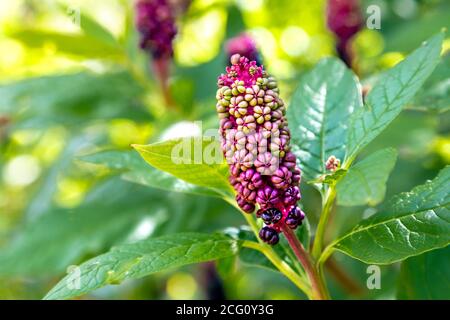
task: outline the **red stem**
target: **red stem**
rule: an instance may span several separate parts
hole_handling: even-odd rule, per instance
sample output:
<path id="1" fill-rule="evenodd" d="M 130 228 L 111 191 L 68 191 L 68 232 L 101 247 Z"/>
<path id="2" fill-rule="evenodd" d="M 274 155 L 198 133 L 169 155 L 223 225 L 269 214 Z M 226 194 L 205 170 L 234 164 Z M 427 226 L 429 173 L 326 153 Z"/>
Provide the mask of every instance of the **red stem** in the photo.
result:
<path id="1" fill-rule="evenodd" d="M 172 97 L 171 97 L 169 85 L 170 60 L 162 58 L 161 59 L 153 60 L 153 69 L 160 84 L 163 97 L 165 101 L 168 108 L 173 108 L 174 104 Z"/>
<path id="2" fill-rule="evenodd" d="M 305 270 L 310 280 L 312 288 L 313 293 L 313 297 L 318 300 L 327 300 L 328 298 L 326 293 L 325 288 L 320 277 L 311 260 L 308 254 L 305 250 L 303 246 L 293 231 L 287 226 L 285 225 L 281 228 L 289 244 L 293 251 Z"/>

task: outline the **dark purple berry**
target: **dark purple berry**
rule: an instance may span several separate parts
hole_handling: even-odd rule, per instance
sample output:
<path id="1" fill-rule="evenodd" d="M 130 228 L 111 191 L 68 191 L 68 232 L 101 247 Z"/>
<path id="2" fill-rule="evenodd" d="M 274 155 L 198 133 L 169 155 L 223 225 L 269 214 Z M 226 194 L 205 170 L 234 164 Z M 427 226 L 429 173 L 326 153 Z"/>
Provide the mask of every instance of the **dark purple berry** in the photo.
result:
<path id="1" fill-rule="evenodd" d="M 266 224 L 274 224 L 278 222 L 282 219 L 282 212 L 276 208 L 267 208 L 261 215 L 261 217 Z"/>
<path id="2" fill-rule="evenodd" d="M 263 208 L 275 205 L 279 202 L 279 193 L 276 189 L 267 185 L 258 190 L 257 195 L 256 202 Z"/>
<path id="3" fill-rule="evenodd" d="M 284 196 L 284 203 L 287 205 L 294 205 L 299 201 L 301 197 L 299 188 L 296 186 L 291 186 L 286 189 Z"/>
<path id="4" fill-rule="evenodd" d="M 279 241 L 279 236 L 276 230 L 270 227 L 266 226 L 260 230 L 259 235 L 262 241 L 263 241 L 271 245 L 274 245 L 278 243 Z"/>
<path id="5" fill-rule="evenodd" d="M 304 218 L 304 214 L 297 206 L 293 206 L 291 210 L 290 210 L 286 219 L 285 222 L 290 228 L 294 229 L 298 226 L 301 225 L 302 221 Z"/>
<path id="6" fill-rule="evenodd" d="M 236 201 L 241 209 L 245 212 L 248 213 L 252 213 L 255 209 L 255 205 L 252 203 L 245 200 L 240 194 L 236 195 Z"/>

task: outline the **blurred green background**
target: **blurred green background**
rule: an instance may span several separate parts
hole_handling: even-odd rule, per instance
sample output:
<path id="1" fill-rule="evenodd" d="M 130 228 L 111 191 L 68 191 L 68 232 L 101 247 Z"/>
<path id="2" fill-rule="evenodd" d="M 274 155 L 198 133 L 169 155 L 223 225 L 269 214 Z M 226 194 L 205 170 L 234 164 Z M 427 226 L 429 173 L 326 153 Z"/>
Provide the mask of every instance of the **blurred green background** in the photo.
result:
<path id="1" fill-rule="evenodd" d="M 106 251 L 113 245 L 180 231 L 213 231 L 243 224 L 242 216 L 232 207 L 219 199 L 189 195 L 148 187 L 136 172 L 147 169 L 129 147 L 131 143 L 143 144 L 201 132 L 218 126 L 215 108 L 216 77 L 223 71 L 227 59 L 223 51 L 224 41 L 245 30 L 256 40 L 267 70 L 279 79 L 282 98 L 288 101 L 301 75 L 323 57 L 335 54 L 335 39 L 325 26 L 325 1 L 287 0 L 194 0 L 185 14 L 179 18 L 170 85 L 175 107 L 167 108 L 151 69 L 148 55 L 138 49 L 138 36 L 134 28 L 133 1 L 107 0 L 88 1 L 15 0 L 0 2 L 0 299 L 40 299 L 66 272 L 66 268 Z M 423 89 L 426 94 L 413 101 L 388 129 L 365 150 L 365 154 L 389 146 L 398 148 L 399 159 L 388 182 L 387 197 L 403 191 L 434 177 L 438 170 L 450 162 L 450 98 L 449 92 L 450 65 L 447 55 Z M 227 260 L 217 263 L 217 275 L 210 264 L 192 266 L 97 290 L 86 298 L 98 299 L 203 299 L 222 294 L 231 299 L 289 299 L 304 298 L 291 283 L 278 273 Z M 443 0 L 362 1 L 363 12 L 369 4 L 377 4 L 382 10 L 381 30 L 362 30 L 353 41 L 358 72 L 364 84 L 377 72 L 393 66 L 428 37 L 450 24 L 450 2 Z M 399 265 L 382 266 L 382 290 L 366 290 L 366 264 L 336 254 L 335 259 L 351 276 L 356 288 L 352 291 L 344 288 L 328 274 L 333 298 L 395 298 Z M 138 161 L 134 175 L 126 172 L 120 162 L 111 168 L 82 161 L 82 156 L 102 150 L 122 151 L 124 163 Z M 370 207 L 339 207 L 332 222 L 334 234 L 339 234 L 373 211 Z M 320 207 L 320 196 L 305 184 L 302 202 L 311 224 L 315 225 Z M 443 49 L 450 48 L 448 37 Z M 202 120 L 201 127 L 192 122 Z"/>

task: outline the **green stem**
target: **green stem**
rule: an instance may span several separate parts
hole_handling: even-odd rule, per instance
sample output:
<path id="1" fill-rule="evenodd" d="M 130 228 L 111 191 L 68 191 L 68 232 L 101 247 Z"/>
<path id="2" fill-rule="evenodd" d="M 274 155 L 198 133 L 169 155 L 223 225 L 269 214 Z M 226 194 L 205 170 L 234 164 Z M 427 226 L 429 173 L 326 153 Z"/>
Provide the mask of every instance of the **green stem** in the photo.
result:
<path id="1" fill-rule="evenodd" d="M 249 248 L 259 251 L 264 254 L 271 263 L 284 275 L 292 282 L 311 299 L 313 298 L 309 284 L 297 273 L 284 261 L 280 258 L 278 254 L 274 251 L 272 247 L 266 244 L 259 238 L 258 231 L 259 228 L 253 215 L 244 212 L 239 208 L 234 200 L 227 197 L 225 197 L 225 200 L 240 211 L 244 217 L 258 240 L 258 242 L 248 241 L 244 241 L 243 246 Z"/>
<path id="2" fill-rule="evenodd" d="M 333 253 L 334 249 L 332 246 L 332 244 L 328 246 L 323 250 L 323 251 L 320 256 L 317 260 L 317 265 L 323 265 L 326 261 L 331 255 Z"/>
<path id="3" fill-rule="evenodd" d="M 283 226 L 282 230 L 289 244 L 293 251 L 305 270 L 308 276 L 312 286 L 312 295 L 313 299 L 321 300 L 325 300 L 329 299 L 329 295 L 325 286 L 323 280 L 318 271 L 315 267 L 310 257 L 304 248 L 302 244 L 298 239 L 292 229 L 287 226 Z"/>
<path id="4" fill-rule="evenodd" d="M 275 253 L 271 247 L 258 243 L 251 241 L 243 241 L 243 246 L 249 248 L 259 251 L 264 254 L 275 267 L 292 282 L 302 291 L 307 295 L 310 300 L 314 298 L 311 291 L 309 286 L 294 270 Z"/>
<path id="5" fill-rule="evenodd" d="M 331 212 L 331 211 L 336 195 L 335 185 L 330 185 L 327 190 L 324 197 L 322 212 L 319 221 L 313 245 L 312 254 L 313 258 L 316 260 L 318 259 L 322 252 L 325 232 Z"/>
<path id="6" fill-rule="evenodd" d="M 259 234 L 258 228 L 259 229 L 255 219 L 254 219 L 253 215 L 247 213 L 243 213 L 244 217 L 255 235 L 259 242 L 262 243 L 261 239 L 260 241 L 258 234 Z"/>

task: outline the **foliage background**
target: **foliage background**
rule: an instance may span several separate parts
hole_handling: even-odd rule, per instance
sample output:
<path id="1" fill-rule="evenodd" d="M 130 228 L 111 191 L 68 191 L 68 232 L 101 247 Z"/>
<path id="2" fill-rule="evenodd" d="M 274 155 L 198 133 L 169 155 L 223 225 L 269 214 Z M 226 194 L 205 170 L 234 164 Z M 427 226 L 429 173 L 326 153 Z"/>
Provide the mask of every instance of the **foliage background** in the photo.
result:
<path id="1" fill-rule="evenodd" d="M 214 100 L 217 75 L 221 73 L 226 61 L 223 51 L 224 41 L 245 29 L 256 38 L 267 69 L 279 79 L 282 96 L 288 102 L 301 75 L 325 56 L 334 55 L 334 38 L 325 28 L 323 1 L 280 1 L 262 0 L 240 1 L 194 0 L 188 12 L 179 21 L 180 32 L 175 44 L 175 57 L 170 88 L 176 103 L 176 109 L 167 109 L 145 54 L 138 50 L 131 1 L 111 0 L 87 1 L 17 0 L 0 2 L 0 298 L 40 299 L 65 274 L 66 268 L 106 251 L 113 245 L 180 231 L 213 231 L 243 224 L 242 218 L 233 207 L 218 199 L 157 189 L 140 177 L 139 170 L 148 170 L 129 148 L 131 143 L 149 143 L 217 127 Z M 230 260 L 218 263 L 219 276 L 206 276 L 209 265 L 191 266 L 100 289 L 90 294 L 88 298 L 133 299 L 176 299 L 208 298 L 221 284 L 228 299 L 286 299 L 303 298 L 292 284 L 278 273 L 237 263 L 232 269 Z M 447 92 L 437 104 L 428 97 L 410 104 L 387 130 L 365 149 L 364 155 L 386 147 L 395 147 L 400 154 L 387 185 L 387 197 L 405 191 L 434 177 L 444 165 L 450 163 L 450 137 L 449 96 Z M 450 12 L 449 2 L 433 0 L 399 0 L 395 1 L 364 1 L 364 6 L 377 3 L 382 9 L 382 30 L 363 30 L 355 40 L 359 77 L 369 83 L 372 75 L 394 65 L 421 42 L 444 27 L 449 28 Z M 400 265 L 382 266 L 382 286 L 380 290 L 366 290 L 366 265 L 339 254 L 334 257 L 350 275 L 357 289 L 347 291 L 330 275 L 331 295 L 336 298 L 416 298 L 405 287 L 416 269 L 409 267 L 448 262 L 448 249 L 443 249 Z M 339 207 L 334 215 L 332 231 L 337 235 L 374 211 L 370 206 Z M 123 162 L 109 168 L 82 160 L 84 156 L 100 150 L 113 150 L 120 153 Z M 305 185 L 303 189 L 303 204 L 311 224 L 316 224 L 320 203 L 317 192 Z M 436 289 L 425 289 L 425 298 L 449 298 L 449 281 Z M 432 76 L 449 81 L 449 67 L 447 58 Z M 74 21 L 68 7 L 81 9 L 80 27 Z M 417 286 L 425 286 L 434 277 L 427 278 Z M 126 172 L 129 163 L 133 163 L 135 171 Z M 449 48 L 448 38 L 443 47 Z M 201 128 L 195 122 L 201 120 Z"/>

